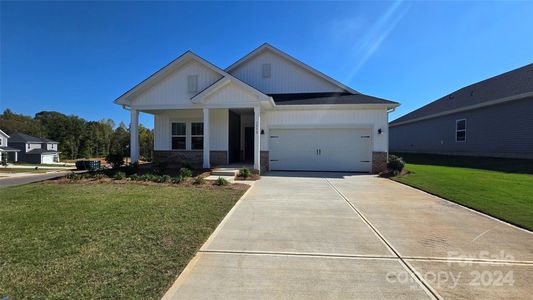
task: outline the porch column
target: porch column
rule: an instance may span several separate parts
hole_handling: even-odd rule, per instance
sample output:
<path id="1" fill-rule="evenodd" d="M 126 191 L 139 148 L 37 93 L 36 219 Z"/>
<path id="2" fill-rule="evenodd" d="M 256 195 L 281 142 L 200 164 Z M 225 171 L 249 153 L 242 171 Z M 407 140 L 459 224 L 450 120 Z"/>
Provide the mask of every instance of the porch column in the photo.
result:
<path id="1" fill-rule="evenodd" d="M 131 108 L 130 131 L 130 155 L 131 163 L 135 163 L 138 162 L 139 158 L 139 137 L 138 126 L 139 112 L 135 109 Z"/>
<path id="2" fill-rule="evenodd" d="M 203 168 L 207 169 L 210 168 L 210 146 L 209 127 L 210 127 L 209 122 L 209 109 L 207 108 L 203 108 Z"/>
<path id="3" fill-rule="evenodd" d="M 14 162 L 17 162 L 18 160 L 18 151 L 15 151 L 14 154 Z"/>
<path id="4" fill-rule="evenodd" d="M 260 126 L 261 116 L 260 118 L 261 108 L 259 107 L 254 107 L 254 125 L 255 129 L 254 144 L 254 169 L 259 170 L 260 170 L 260 144 L 261 146 L 260 140 L 261 130 Z"/>

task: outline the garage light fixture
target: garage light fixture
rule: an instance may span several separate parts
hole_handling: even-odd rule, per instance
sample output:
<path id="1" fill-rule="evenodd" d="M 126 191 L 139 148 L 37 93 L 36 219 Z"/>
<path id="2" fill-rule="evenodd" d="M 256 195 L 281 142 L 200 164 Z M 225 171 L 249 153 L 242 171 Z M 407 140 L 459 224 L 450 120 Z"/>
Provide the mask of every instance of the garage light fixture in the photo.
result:
<path id="1" fill-rule="evenodd" d="M 379 129 L 378 130 L 378 134 L 383 134 L 383 130 L 381 128 Z"/>

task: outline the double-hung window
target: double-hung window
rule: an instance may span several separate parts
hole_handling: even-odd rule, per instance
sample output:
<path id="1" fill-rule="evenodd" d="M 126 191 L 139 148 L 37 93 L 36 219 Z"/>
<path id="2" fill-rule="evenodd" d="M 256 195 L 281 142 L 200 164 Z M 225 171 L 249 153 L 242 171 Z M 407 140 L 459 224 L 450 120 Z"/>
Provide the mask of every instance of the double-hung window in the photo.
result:
<path id="1" fill-rule="evenodd" d="M 456 142 L 465 142 L 466 140 L 466 119 L 459 119 L 461 120 L 456 120 Z"/>
<path id="2" fill-rule="evenodd" d="M 186 148 L 186 123 L 172 123 L 172 149 L 175 150 L 185 150 Z"/>
<path id="3" fill-rule="evenodd" d="M 204 124 L 200 122 L 192 122 L 191 125 L 191 149 L 194 150 L 198 150 L 203 149 L 203 132 L 204 128 L 203 126 Z"/>

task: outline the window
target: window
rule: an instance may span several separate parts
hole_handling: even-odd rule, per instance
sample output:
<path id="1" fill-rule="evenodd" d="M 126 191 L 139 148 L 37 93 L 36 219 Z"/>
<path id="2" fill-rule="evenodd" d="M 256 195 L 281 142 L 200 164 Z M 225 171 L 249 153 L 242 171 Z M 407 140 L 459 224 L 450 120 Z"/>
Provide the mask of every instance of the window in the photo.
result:
<path id="1" fill-rule="evenodd" d="M 203 123 L 196 122 L 192 122 L 194 123 L 191 123 L 191 149 L 196 150 L 203 149 L 203 132 L 204 128 L 203 127 Z"/>
<path id="2" fill-rule="evenodd" d="M 189 75 L 188 78 L 188 92 L 193 93 L 197 93 L 198 91 L 198 76 L 196 75 Z"/>
<path id="3" fill-rule="evenodd" d="M 186 124 L 184 123 L 172 123 L 172 138 L 171 136 L 172 142 L 172 149 L 175 150 L 185 150 L 186 148 Z"/>
<path id="4" fill-rule="evenodd" d="M 271 64 L 263 64 L 262 67 L 262 77 L 265 78 L 271 78 Z"/>
<path id="5" fill-rule="evenodd" d="M 466 140 L 466 119 L 462 119 L 460 120 L 456 120 L 456 142 L 465 142 Z"/>

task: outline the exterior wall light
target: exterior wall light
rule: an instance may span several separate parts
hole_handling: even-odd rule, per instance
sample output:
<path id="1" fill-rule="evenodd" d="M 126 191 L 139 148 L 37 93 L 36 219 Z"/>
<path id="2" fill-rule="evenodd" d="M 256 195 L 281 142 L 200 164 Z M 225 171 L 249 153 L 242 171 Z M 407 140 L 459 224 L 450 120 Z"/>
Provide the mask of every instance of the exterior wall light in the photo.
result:
<path id="1" fill-rule="evenodd" d="M 379 129 L 378 130 L 378 134 L 383 134 L 383 130 L 381 128 Z"/>

